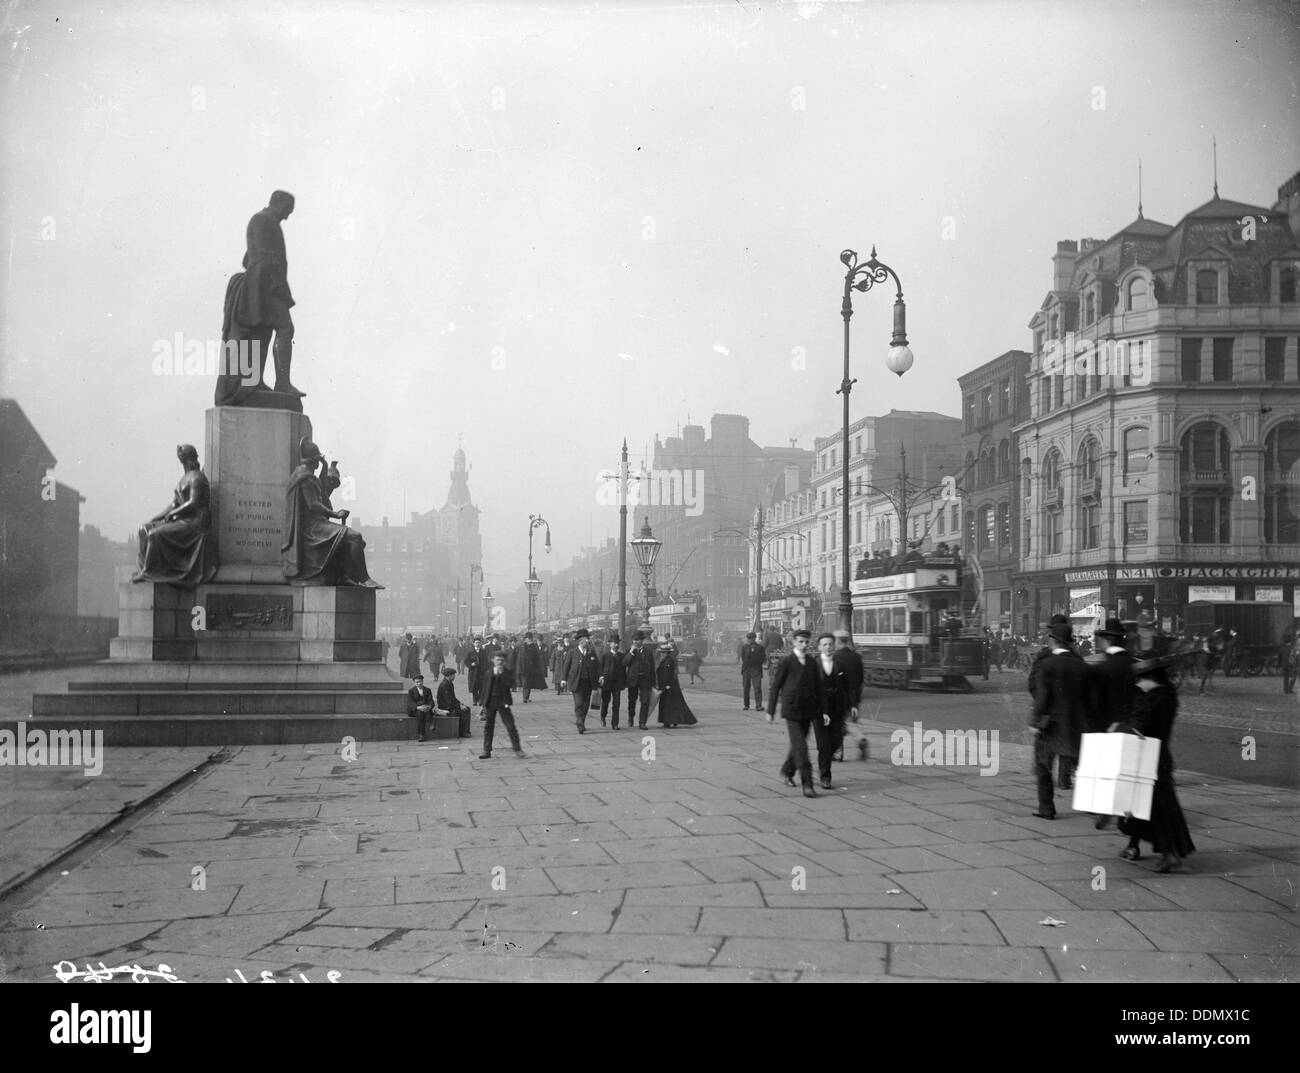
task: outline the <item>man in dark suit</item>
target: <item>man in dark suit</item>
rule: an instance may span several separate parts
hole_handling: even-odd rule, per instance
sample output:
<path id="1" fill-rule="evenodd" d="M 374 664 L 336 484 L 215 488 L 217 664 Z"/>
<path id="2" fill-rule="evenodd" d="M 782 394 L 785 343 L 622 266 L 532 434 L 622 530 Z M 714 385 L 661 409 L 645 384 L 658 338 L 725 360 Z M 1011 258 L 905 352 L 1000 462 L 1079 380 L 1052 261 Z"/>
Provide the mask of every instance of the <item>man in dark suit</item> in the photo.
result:
<path id="1" fill-rule="evenodd" d="M 569 651 L 561 678 L 561 689 L 569 689 L 573 694 L 575 720 L 579 734 L 585 734 L 585 721 L 589 710 L 592 692 L 599 688 L 600 670 L 600 661 L 591 642 L 589 632 L 585 629 L 579 629 L 575 635 L 576 645 Z"/>
<path id="2" fill-rule="evenodd" d="M 496 719 L 499 714 L 509 736 L 515 755 L 521 759 L 525 758 L 512 712 L 512 690 L 514 685 L 513 676 L 507 667 L 505 654 L 499 651 L 492 656 L 492 667 L 483 675 L 482 690 L 485 720 L 483 751 L 479 759 L 490 759 Z"/>
<path id="3" fill-rule="evenodd" d="M 1134 666 L 1136 659 L 1125 646 L 1126 632 L 1119 619 L 1106 619 L 1104 629 L 1095 631 L 1095 654 L 1086 661 L 1092 687 L 1093 695 L 1085 729 L 1086 733 L 1104 733 L 1113 723 L 1127 723 L 1131 717 L 1134 695 Z M 1113 818 L 1109 816 L 1099 816 L 1094 824 L 1098 830 L 1106 828 Z"/>
<path id="4" fill-rule="evenodd" d="M 436 695 L 436 714 L 455 716 L 461 720 L 460 732 L 463 737 L 469 733 L 469 721 L 472 714 L 471 709 L 457 698 L 454 686 L 454 679 L 457 673 L 454 666 L 446 666 L 442 673 L 442 679 L 438 685 Z"/>
<path id="5" fill-rule="evenodd" d="M 853 647 L 851 636 L 846 630 L 838 629 L 834 631 L 833 673 L 832 678 L 840 709 L 838 716 L 832 711 L 831 733 L 835 746 L 835 759 L 843 761 L 843 747 L 846 719 L 857 723 L 864 678 L 864 670 L 861 658 Z M 865 746 L 866 739 L 864 735 L 859 741 Z M 866 759 L 864 748 L 862 759 Z"/>
<path id="6" fill-rule="evenodd" d="M 627 682 L 624 654 L 617 634 L 612 634 L 609 639 L 607 649 L 600 659 L 600 674 L 599 681 L 601 701 L 600 713 L 602 727 L 606 722 L 606 717 L 612 706 L 612 729 L 618 730 L 622 695 Z M 629 726 L 632 719 L 629 711 Z"/>
<path id="7" fill-rule="evenodd" d="M 482 637 L 476 636 L 473 640 L 472 646 L 465 656 L 464 661 L 464 666 L 466 674 L 466 682 L 474 704 L 481 704 L 480 683 L 481 676 L 490 666 L 490 662 L 483 652 Z"/>
<path id="8" fill-rule="evenodd" d="M 743 699 L 744 710 L 750 710 L 750 702 L 751 686 L 754 692 L 754 706 L 756 710 L 763 710 L 762 683 L 767 654 L 763 645 L 757 644 L 756 632 L 749 632 L 739 654 L 742 677 Z"/>
<path id="9" fill-rule="evenodd" d="M 429 723 L 434 707 L 434 697 L 432 691 L 424 685 L 423 676 L 416 674 L 413 685 L 407 692 L 407 717 L 417 717 L 417 739 L 420 743 L 425 741 Z"/>
<path id="10" fill-rule="evenodd" d="M 628 691 L 628 717 L 627 722 L 629 729 L 637 724 L 637 715 L 639 706 L 639 727 L 645 728 L 648 720 L 651 691 L 655 683 L 655 653 L 653 647 L 646 643 L 646 631 L 637 630 L 634 635 L 632 649 L 625 658 L 625 672 Z"/>
<path id="11" fill-rule="evenodd" d="M 805 797 L 815 797 L 807 741 L 808 732 L 816 721 L 828 728 L 831 721 L 829 699 L 815 657 L 808 652 L 808 644 L 811 634 L 809 630 L 799 630 L 794 633 L 793 652 L 782 660 L 775 674 L 767 705 L 768 722 L 774 721 L 778 700 L 786 723 L 790 749 L 780 771 L 787 785 L 794 786 L 793 776 L 797 770 L 800 775 Z"/>
<path id="12" fill-rule="evenodd" d="M 531 690 L 540 679 L 544 689 L 545 681 L 543 654 L 536 641 L 534 633 L 526 632 L 523 644 L 516 648 L 514 666 L 516 681 L 522 692 L 523 703 L 529 703 Z"/>
<path id="13" fill-rule="evenodd" d="M 1077 761 L 1081 736 L 1090 716 L 1093 691 L 1086 664 L 1073 647 L 1072 630 L 1068 623 L 1050 627 L 1051 652 L 1037 664 L 1034 688 L 1034 704 L 1029 725 L 1036 731 L 1034 764 L 1039 808 L 1032 815 L 1046 819 L 1054 819 L 1056 814 L 1053 796 L 1052 764 L 1058 756 L 1068 763 Z"/>

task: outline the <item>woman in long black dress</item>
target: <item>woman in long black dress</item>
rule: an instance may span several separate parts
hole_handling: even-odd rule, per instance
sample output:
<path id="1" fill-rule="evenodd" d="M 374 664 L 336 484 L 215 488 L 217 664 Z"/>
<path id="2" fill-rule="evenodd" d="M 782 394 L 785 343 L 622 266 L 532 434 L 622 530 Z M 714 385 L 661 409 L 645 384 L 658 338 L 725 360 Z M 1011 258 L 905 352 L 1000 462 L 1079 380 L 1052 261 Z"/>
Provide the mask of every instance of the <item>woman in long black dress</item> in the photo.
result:
<path id="1" fill-rule="evenodd" d="M 696 724 L 697 720 L 684 698 L 678 677 L 676 652 L 670 642 L 664 642 L 657 651 L 655 657 L 655 687 L 661 691 L 658 703 L 658 720 L 661 725 L 668 727 Z"/>
<path id="2" fill-rule="evenodd" d="M 1120 856 L 1134 861 L 1140 858 L 1140 841 L 1148 841 L 1161 856 L 1155 871 L 1165 873 L 1180 869 L 1182 860 L 1196 850 L 1175 792 L 1173 759 L 1169 748 L 1173 724 L 1177 714 L 1177 694 L 1165 670 L 1171 657 L 1146 658 L 1135 664 L 1137 694 L 1129 721 L 1117 729 L 1134 731 L 1161 742 L 1149 821 L 1128 817 L 1119 822 L 1120 831 L 1129 836 L 1129 844 Z"/>

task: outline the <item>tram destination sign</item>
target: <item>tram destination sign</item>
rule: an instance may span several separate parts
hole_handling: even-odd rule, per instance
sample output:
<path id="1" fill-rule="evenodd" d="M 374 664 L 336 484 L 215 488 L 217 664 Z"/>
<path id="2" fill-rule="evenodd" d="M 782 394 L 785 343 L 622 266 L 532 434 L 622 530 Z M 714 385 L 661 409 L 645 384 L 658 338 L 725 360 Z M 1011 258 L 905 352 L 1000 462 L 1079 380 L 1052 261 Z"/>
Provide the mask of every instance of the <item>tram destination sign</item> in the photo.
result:
<path id="1" fill-rule="evenodd" d="M 957 578 L 956 571 L 951 569 L 922 569 L 911 572 L 878 577 L 852 580 L 850 588 L 853 594 L 864 594 L 955 586 Z"/>

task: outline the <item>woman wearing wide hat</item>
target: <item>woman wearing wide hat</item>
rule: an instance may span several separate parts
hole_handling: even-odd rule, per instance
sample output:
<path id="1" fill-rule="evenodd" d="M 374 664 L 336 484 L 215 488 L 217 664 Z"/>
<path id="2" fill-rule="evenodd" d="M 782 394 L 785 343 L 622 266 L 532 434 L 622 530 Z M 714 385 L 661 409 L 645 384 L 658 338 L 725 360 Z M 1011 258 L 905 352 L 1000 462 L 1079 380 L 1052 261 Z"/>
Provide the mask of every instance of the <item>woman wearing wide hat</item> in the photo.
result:
<path id="1" fill-rule="evenodd" d="M 1169 746 L 1177 710 L 1177 694 L 1169 679 L 1166 668 L 1175 656 L 1143 658 L 1134 665 L 1136 694 L 1129 720 L 1115 728 L 1157 739 L 1161 742 L 1149 821 L 1128 817 L 1119 821 L 1119 830 L 1129 837 L 1129 844 L 1120 856 L 1129 860 L 1140 860 L 1140 841 L 1148 841 L 1161 856 L 1155 871 L 1165 873 L 1181 869 L 1181 860 L 1196 850 L 1176 794 L 1173 775 L 1174 765 Z"/>
<path id="2" fill-rule="evenodd" d="M 684 698 L 678 677 L 676 652 L 670 640 L 665 639 L 655 654 L 655 684 L 660 693 L 658 704 L 658 720 L 661 725 L 668 727 L 696 724 L 697 720 Z"/>

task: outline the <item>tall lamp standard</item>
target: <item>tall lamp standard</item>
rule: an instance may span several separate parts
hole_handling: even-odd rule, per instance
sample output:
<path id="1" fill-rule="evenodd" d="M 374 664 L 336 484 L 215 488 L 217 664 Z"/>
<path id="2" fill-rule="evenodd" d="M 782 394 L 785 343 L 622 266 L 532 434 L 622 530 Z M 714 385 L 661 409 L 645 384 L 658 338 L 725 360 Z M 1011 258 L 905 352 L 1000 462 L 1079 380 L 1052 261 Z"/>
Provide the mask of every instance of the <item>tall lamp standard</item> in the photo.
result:
<path id="1" fill-rule="evenodd" d="M 475 573 L 477 572 L 480 584 L 482 584 L 484 580 L 483 570 L 480 564 L 472 563 L 469 568 L 470 588 L 472 591 Z M 468 624 L 468 631 L 471 638 L 473 634 L 473 625 L 472 621 L 473 609 L 473 600 L 471 595 L 467 603 L 469 619 Z"/>
<path id="2" fill-rule="evenodd" d="M 642 574 L 643 587 L 645 598 L 645 625 L 648 626 L 652 592 L 651 583 L 654 566 L 662 546 L 662 542 L 653 536 L 647 516 L 638 537 L 630 542 L 637 562 Z"/>
<path id="3" fill-rule="evenodd" d="M 892 277 L 897 289 L 894 311 L 893 335 L 886 359 L 886 367 L 901 377 L 913 365 L 913 356 L 906 337 L 905 318 L 906 313 L 901 283 L 893 269 L 878 260 L 873 246 L 870 260 L 858 265 L 858 253 L 848 249 L 842 251 L 840 259 L 846 268 L 841 314 L 844 322 L 844 354 L 843 377 L 838 393 L 843 395 L 841 521 L 842 573 L 839 612 L 841 630 L 852 631 L 852 602 L 850 586 L 850 488 L 849 481 L 850 459 L 850 394 L 856 379 L 850 377 L 850 319 L 853 313 L 851 298 L 852 290 L 864 292 Z"/>
<path id="4" fill-rule="evenodd" d="M 484 637 L 486 638 L 490 629 L 491 615 L 491 610 L 494 598 L 489 586 L 483 595 L 484 615 Z"/>
<path id="5" fill-rule="evenodd" d="M 525 583 L 529 593 L 528 627 L 529 631 L 535 630 L 536 602 L 536 597 L 542 583 L 537 577 L 534 567 L 533 552 L 533 531 L 543 525 L 546 529 L 545 550 L 548 554 L 551 550 L 551 534 L 549 524 L 539 515 L 529 515 L 529 557 L 528 561 L 529 571 L 528 577 Z"/>

